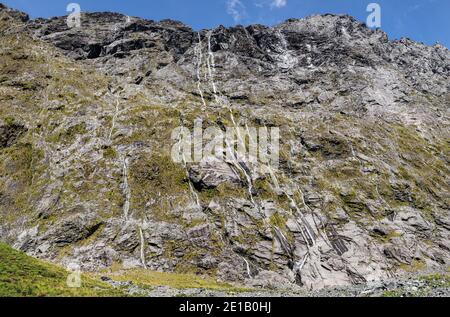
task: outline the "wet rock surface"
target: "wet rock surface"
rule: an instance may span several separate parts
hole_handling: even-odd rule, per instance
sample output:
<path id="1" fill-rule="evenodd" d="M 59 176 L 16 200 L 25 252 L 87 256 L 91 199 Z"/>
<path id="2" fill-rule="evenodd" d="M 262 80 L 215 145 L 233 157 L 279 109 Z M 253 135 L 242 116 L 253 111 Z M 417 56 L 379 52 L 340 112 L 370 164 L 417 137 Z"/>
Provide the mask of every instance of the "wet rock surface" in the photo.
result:
<path id="1" fill-rule="evenodd" d="M 68 28 L 64 18 L 28 20 L 24 14 L 0 6 L 0 239 L 35 256 L 61 263 L 79 263 L 83 270 L 96 271 L 115 265 L 170 272 L 189 272 L 271 290 L 292 284 L 292 292 L 333 288 L 330 293 L 354 296 L 391 291 L 386 284 L 376 284 L 412 272 L 445 270 L 450 264 L 448 137 L 450 50 L 440 45 L 428 46 L 405 39 L 390 42 L 383 31 L 371 30 L 349 16 L 324 15 L 286 21 L 272 28 L 258 25 L 195 31 L 179 22 L 166 20 L 157 22 L 111 13 L 83 13 L 80 28 Z M 278 170 L 237 157 L 215 160 L 173 162 L 173 130 L 181 126 L 190 128 L 200 118 L 205 129 L 280 127 L 280 162 Z M 393 288 L 423 287 L 410 282 Z M 172 294 L 172 290 L 160 289 L 151 294 Z M 342 292 L 332 287 L 345 287 Z"/>

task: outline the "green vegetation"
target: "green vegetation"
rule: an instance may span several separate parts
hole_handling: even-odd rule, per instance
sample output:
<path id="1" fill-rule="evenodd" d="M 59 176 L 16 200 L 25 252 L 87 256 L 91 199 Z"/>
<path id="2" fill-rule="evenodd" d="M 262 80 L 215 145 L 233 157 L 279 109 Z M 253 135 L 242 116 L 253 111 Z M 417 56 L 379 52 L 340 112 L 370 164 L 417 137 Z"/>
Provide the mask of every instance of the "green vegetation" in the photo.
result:
<path id="1" fill-rule="evenodd" d="M 382 295 L 382 297 L 402 297 L 402 292 L 398 290 L 390 290 L 388 291 L 384 291 Z"/>
<path id="2" fill-rule="evenodd" d="M 26 296 L 37 297 L 47 296 L 54 297 L 81 297 L 100 296 L 104 297 L 108 296 L 122 296 L 126 295 L 119 290 L 114 289 L 110 286 L 93 278 L 82 275 L 82 286 L 79 288 L 69 288 L 66 283 L 70 273 L 62 268 L 30 257 L 21 252 L 17 251 L 0 242 L 0 297 L 22 297 Z"/>
<path id="3" fill-rule="evenodd" d="M 111 160 L 116 158 L 117 157 L 117 153 L 115 149 L 113 147 L 107 146 L 103 151 L 103 157 L 106 159 L 111 159 Z"/>
<path id="4" fill-rule="evenodd" d="M 205 278 L 192 274 L 164 273 L 144 270 L 140 269 L 130 270 L 115 269 L 113 273 L 107 274 L 82 274 L 81 280 L 83 285 L 79 288 L 69 288 L 66 283 L 70 272 L 58 266 L 30 257 L 23 253 L 15 250 L 0 242 L 0 297 L 107 297 L 126 296 L 126 293 L 99 280 L 100 276 L 106 275 L 116 281 L 132 282 L 143 289 L 150 290 L 159 286 L 165 286 L 177 289 L 199 288 L 226 292 L 231 293 L 244 292 L 249 290 L 225 283 L 219 282 L 210 277 Z"/>
<path id="5" fill-rule="evenodd" d="M 405 264 L 400 264 L 400 269 L 407 272 L 418 272 L 426 268 L 426 264 L 423 260 L 419 260 L 415 259 L 409 265 Z"/>
<path id="6" fill-rule="evenodd" d="M 6 124 L 6 125 L 11 126 L 15 123 L 15 121 L 14 117 L 8 116 L 4 118 L 4 120 Z"/>
<path id="7" fill-rule="evenodd" d="M 429 275 L 420 277 L 421 280 L 426 282 L 429 285 L 435 287 L 450 287 L 450 276 L 449 274 L 445 275 L 439 274 L 431 274 L 433 275 Z"/>
<path id="8" fill-rule="evenodd" d="M 280 213 L 276 212 L 269 218 L 269 222 L 271 225 L 276 227 L 282 230 L 285 230 L 286 228 L 286 220 Z"/>
<path id="9" fill-rule="evenodd" d="M 8 212 L 0 214 L 2 218 L 2 221 L 11 221 L 18 216 L 22 216 L 30 210 L 30 205 L 28 201 L 29 193 L 29 189 L 32 182 L 32 153 L 33 149 L 31 144 L 24 144 L 20 143 L 4 149 L 0 151 L 0 179 L 2 179 L 0 183 L 0 192 L 14 198 L 8 201 Z M 7 179 L 14 182 L 15 186 L 9 189 L 6 186 L 7 182 L 3 179 Z"/>
<path id="10" fill-rule="evenodd" d="M 182 166 L 173 162 L 170 156 L 165 153 L 155 153 L 148 156 L 143 155 L 137 159 L 130 163 L 130 186 L 132 193 L 131 205 L 135 213 L 141 212 L 145 214 L 146 205 L 148 201 L 153 201 L 152 209 L 154 214 L 157 219 L 176 223 L 180 221 L 180 218 L 169 214 L 167 211 L 172 209 L 178 203 L 189 201 L 190 197 L 186 172 Z"/>
<path id="11" fill-rule="evenodd" d="M 219 282 L 211 278 L 204 278 L 200 276 L 189 274 L 167 273 L 150 271 L 141 269 L 130 270 L 120 271 L 109 275 L 110 278 L 116 281 L 130 281 L 139 286 L 145 289 L 151 289 L 155 287 L 165 286 L 177 289 L 182 289 L 199 288 L 229 292 L 241 292 L 248 291 L 247 289 L 236 287 L 226 283 Z"/>
<path id="12" fill-rule="evenodd" d="M 392 239 L 397 237 L 401 237 L 402 235 L 401 233 L 394 230 L 395 231 L 392 231 L 383 236 L 378 236 L 376 237 L 380 242 L 386 244 L 384 243 L 389 243 Z"/>
<path id="13" fill-rule="evenodd" d="M 198 193 L 201 200 L 205 202 L 214 199 L 224 199 L 222 200 L 233 198 L 242 198 L 240 197 L 246 198 L 248 195 L 246 189 L 240 186 L 228 183 L 224 183 L 213 189 L 204 189 Z"/>
<path id="14" fill-rule="evenodd" d="M 78 135 L 85 135 L 87 132 L 86 128 L 86 124 L 83 122 L 78 124 L 77 124 L 69 128 L 65 131 L 59 131 L 49 136 L 46 140 L 47 141 L 53 143 L 63 142 L 67 145 L 73 143 Z"/>
<path id="15" fill-rule="evenodd" d="M 380 295 L 383 297 L 429 297 L 432 293 L 433 289 L 440 288 L 450 288 L 450 275 L 446 274 L 433 274 L 419 277 L 420 282 L 421 280 L 425 284 L 414 289 L 408 288 L 403 287 L 398 289 L 385 291 Z"/>

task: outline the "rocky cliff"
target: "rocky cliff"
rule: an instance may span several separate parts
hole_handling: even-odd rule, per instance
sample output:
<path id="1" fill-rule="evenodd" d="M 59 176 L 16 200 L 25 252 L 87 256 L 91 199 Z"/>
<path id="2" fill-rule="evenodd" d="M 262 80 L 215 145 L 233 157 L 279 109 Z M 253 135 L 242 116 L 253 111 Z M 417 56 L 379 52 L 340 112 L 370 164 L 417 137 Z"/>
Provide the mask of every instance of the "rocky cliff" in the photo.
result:
<path id="1" fill-rule="evenodd" d="M 428 46 L 405 39 L 391 42 L 381 30 L 372 30 L 348 16 L 327 15 L 288 20 L 274 27 L 256 25 L 195 31 L 181 23 L 168 20 L 157 22 L 110 13 L 81 14 L 81 28 L 67 28 L 66 17 L 30 20 L 25 14 L 0 6 L 0 239 L 31 255 L 63 264 L 79 263 L 84 270 L 98 270 L 112 266 L 141 267 L 151 270 L 194 273 L 255 286 L 274 287 L 294 285 L 310 288 L 366 283 L 421 270 L 446 271 L 450 265 L 449 160 L 450 51 L 441 45 Z M 175 163 L 171 158 L 173 130 L 180 126 L 191 127 L 201 118 L 204 127 L 280 127 L 280 167 L 263 174 L 259 166 L 238 159 L 197 163 Z"/>

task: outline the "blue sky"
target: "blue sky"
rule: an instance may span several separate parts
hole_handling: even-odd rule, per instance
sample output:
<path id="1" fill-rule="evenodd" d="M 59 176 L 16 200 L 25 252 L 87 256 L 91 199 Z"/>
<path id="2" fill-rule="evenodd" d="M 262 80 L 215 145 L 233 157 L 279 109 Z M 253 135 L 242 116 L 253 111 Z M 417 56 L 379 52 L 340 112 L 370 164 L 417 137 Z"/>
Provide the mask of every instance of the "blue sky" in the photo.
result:
<path id="1" fill-rule="evenodd" d="M 259 23 L 269 25 L 274 25 L 288 18 L 299 18 L 318 13 L 343 13 L 351 15 L 361 21 L 365 21 L 369 13 L 366 12 L 367 5 L 372 2 L 380 3 L 382 10 L 382 29 L 392 38 L 407 37 L 431 45 L 438 42 L 450 48 L 450 0 L 303 0 L 74 0 L 70 1 L 62 0 L 0 0 L 9 6 L 27 12 L 32 18 L 57 16 L 66 14 L 66 6 L 72 1 L 80 4 L 82 11 L 114 11 L 155 20 L 169 18 L 179 20 L 191 26 L 195 29 L 210 28 L 221 24 L 226 25 Z"/>

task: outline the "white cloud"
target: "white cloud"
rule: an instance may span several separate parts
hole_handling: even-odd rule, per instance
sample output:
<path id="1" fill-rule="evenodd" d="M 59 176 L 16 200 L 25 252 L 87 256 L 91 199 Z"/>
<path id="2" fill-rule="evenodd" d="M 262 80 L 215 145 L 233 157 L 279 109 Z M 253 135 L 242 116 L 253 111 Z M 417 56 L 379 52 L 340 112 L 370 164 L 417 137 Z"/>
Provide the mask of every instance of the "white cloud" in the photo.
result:
<path id="1" fill-rule="evenodd" d="M 272 0 L 271 7 L 280 8 L 285 7 L 287 4 L 287 0 Z"/>
<path id="2" fill-rule="evenodd" d="M 245 17 L 246 13 L 246 9 L 243 3 L 239 0 L 228 0 L 227 3 L 227 13 L 231 15 L 236 23 L 240 21 Z"/>
<path id="3" fill-rule="evenodd" d="M 226 0 L 226 12 L 231 15 L 235 22 L 236 23 L 240 22 L 248 17 L 246 7 L 243 0 Z M 279 9 L 287 6 L 288 0 L 253 0 L 252 2 L 255 7 L 262 9 L 266 7 L 270 7 L 270 9 Z"/>

